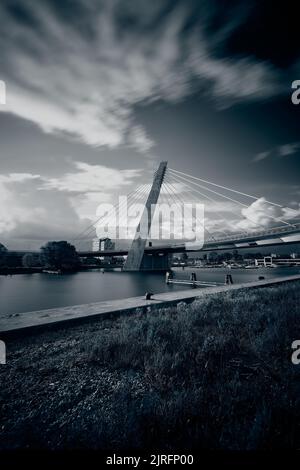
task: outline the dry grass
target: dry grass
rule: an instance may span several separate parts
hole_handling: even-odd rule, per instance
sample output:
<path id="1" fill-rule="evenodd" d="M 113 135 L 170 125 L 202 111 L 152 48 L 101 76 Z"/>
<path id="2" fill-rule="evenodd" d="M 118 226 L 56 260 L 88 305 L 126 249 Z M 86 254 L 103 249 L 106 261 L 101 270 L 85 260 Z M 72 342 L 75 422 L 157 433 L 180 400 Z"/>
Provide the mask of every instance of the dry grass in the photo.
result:
<path id="1" fill-rule="evenodd" d="M 131 316 L 45 333 L 8 344 L 8 365 L 0 368 L 2 417 L 0 434 L 1 448 L 98 448 L 102 449 L 149 448 L 176 450 L 193 448 L 218 449 L 257 449 L 300 448 L 300 368 L 291 363 L 291 344 L 294 339 L 300 339 L 299 282 L 276 287 L 207 296 L 189 305 L 184 304 L 147 314 L 137 313 Z"/>

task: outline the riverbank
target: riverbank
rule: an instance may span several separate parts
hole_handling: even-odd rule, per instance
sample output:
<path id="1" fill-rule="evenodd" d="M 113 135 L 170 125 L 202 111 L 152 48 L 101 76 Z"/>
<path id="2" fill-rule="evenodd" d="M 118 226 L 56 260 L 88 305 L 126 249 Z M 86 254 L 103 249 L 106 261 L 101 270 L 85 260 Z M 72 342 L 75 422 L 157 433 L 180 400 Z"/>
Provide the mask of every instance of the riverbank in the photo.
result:
<path id="1" fill-rule="evenodd" d="M 93 269 L 70 274 L 55 275 L 43 273 L 39 273 L 31 275 L 24 274 L 13 276 L 0 276 L 0 297 L 1 301 L 0 312 L 0 318 L 6 315 L 57 308 L 122 299 L 131 297 L 144 296 L 146 292 L 163 293 L 175 292 L 185 288 L 181 285 L 166 285 L 164 274 L 149 272 L 123 272 L 119 270 L 98 270 Z M 197 271 L 197 279 L 203 281 L 211 283 L 223 283 L 227 274 L 231 274 L 235 285 L 239 283 L 254 282 L 258 280 L 259 276 L 264 276 L 266 280 L 300 274 L 300 268 L 261 268 L 257 270 L 230 270 L 217 268 L 219 269 L 205 269 Z M 194 269 L 175 270 L 176 279 L 189 279 Z"/>
<path id="2" fill-rule="evenodd" d="M 281 285 L 257 289 L 225 292 L 203 297 L 188 305 L 183 303 L 148 313 L 137 312 L 131 316 L 79 325 L 7 342 L 7 365 L 0 367 L 2 416 L 0 434 L 1 449 L 42 449 L 91 448 L 116 451 L 129 448 L 177 451 L 179 449 L 295 449 L 300 447 L 300 436 L 297 432 L 300 420 L 299 382 L 300 367 L 291 363 L 291 343 L 300 337 L 300 281 Z"/>
<path id="3" fill-rule="evenodd" d="M 66 270 L 62 272 L 61 270 L 49 269 L 42 267 L 24 267 L 20 266 L 14 267 L 4 267 L 0 268 L 0 275 L 5 275 L 5 276 L 9 275 L 26 274 L 43 273 L 48 274 L 46 273 L 63 274 L 70 274 L 95 269 L 95 270 L 108 269 L 117 269 L 121 267 L 121 265 L 114 265 L 104 264 L 102 265 L 83 265 L 78 268 L 74 270 Z"/>
<path id="4" fill-rule="evenodd" d="M 20 274 L 27 274 L 42 273 L 42 268 L 34 267 L 35 268 L 19 267 L 3 267 L 5 268 L 0 268 L 0 275 L 9 276 Z"/>
<path id="5" fill-rule="evenodd" d="M 74 305 L 67 307 L 5 315 L 0 316 L 0 334 L 4 339 L 9 335 L 22 335 L 35 330 L 41 331 L 45 329 L 60 327 L 65 324 L 70 325 L 77 323 L 84 323 L 116 316 L 132 314 L 138 309 L 144 312 L 151 311 L 177 304 L 182 301 L 187 302 L 191 302 L 197 297 L 230 291 L 265 287 L 300 280 L 300 274 L 290 276 L 285 276 L 269 279 L 264 278 L 250 282 L 225 285 L 224 284 L 213 287 L 209 287 L 195 288 L 191 287 L 187 290 L 181 290 L 173 292 L 155 294 L 151 294 L 151 300 L 147 300 L 145 296 L 126 298 L 101 302 L 78 305 Z"/>

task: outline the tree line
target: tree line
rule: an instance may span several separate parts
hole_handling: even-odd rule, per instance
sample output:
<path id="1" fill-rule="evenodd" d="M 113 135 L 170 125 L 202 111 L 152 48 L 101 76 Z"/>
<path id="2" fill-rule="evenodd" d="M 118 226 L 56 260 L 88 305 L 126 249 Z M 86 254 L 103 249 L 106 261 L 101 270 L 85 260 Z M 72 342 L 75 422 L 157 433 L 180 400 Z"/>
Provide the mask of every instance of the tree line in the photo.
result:
<path id="1" fill-rule="evenodd" d="M 75 270 L 80 267 L 81 262 L 75 247 L 66 241 L 50 241 L 41 247 L 40 253 L 26 253 L 21 260 L 17 253 L 15 254 L 8 254 L 8 250 L 4 245 L 0 243 L 0 268 L 13 267 L 38 268 L 53 269 L 65 271 Z"/>

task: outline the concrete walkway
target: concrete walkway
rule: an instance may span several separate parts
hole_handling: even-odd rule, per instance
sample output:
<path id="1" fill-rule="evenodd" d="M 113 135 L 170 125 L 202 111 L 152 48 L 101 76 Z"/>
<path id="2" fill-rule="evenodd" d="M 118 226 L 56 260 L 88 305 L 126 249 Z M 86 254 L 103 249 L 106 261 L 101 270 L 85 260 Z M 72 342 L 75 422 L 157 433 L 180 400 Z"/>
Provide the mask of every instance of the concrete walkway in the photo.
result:
<path id="1" fill-rule="evenodd" d="M 53 326 L 65 326 L 69 323 L 76 323 L 95 319 L 106 318 L 118 314 L 131 312 L 138 308 L 146 310 L 149 307 L 163 307 L 182 302 L 192 302 L 195 298 L 218 293 L 248 288 L 266 287 L 291 281 L 300 280 L 300 275 L 284 277 L 274 278 L 267 280 L 205 288 L 191 288 L 187 290 L 155 294 L 153 300 L 147 301 L 142 296 L 123 299 L 86 304 L 29 312 L 20 313 L 7 315 L 0 318 L 0 337 L 15 333 L 24 333 L 29 332 L 35 329 L 41 329 Z"/>

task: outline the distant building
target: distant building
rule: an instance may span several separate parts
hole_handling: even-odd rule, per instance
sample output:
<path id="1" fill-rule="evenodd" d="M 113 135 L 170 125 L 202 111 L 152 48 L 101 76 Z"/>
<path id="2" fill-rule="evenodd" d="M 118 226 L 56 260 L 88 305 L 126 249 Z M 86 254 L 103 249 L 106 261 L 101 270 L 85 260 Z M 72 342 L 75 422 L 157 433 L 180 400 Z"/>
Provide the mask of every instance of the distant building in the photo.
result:
<path id="1" fill-rule="evenodd" d="M 115 244 L 111 239 L 107 238 L 106 239 L 102 239 L 100 245 L 100 251 L 109 250 L 114 250 L 115 248 Z"/>
<path id="2" fill-rule="evenodd" d="M 100 239 L 96 238 L 94 240 L 93 238 L 92 245 L 92 251 L 97 252 L 95 251 L 100 251 L 100 243 L 101 243 Z"/>
<path id="3" fill-rule="evenodd" d="M 102 239 L 94 238 L 92 244 L 92 251 L 96 252 L 97 251 L 114 250 L 115 248 L 115 244 L 111 239 L 107 238 Z"/>

